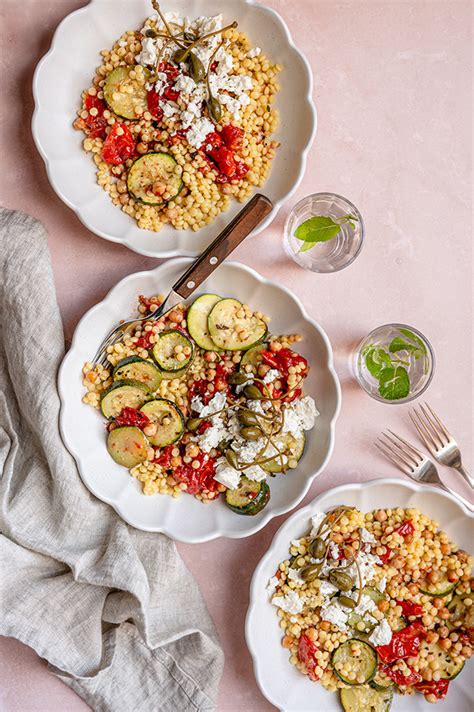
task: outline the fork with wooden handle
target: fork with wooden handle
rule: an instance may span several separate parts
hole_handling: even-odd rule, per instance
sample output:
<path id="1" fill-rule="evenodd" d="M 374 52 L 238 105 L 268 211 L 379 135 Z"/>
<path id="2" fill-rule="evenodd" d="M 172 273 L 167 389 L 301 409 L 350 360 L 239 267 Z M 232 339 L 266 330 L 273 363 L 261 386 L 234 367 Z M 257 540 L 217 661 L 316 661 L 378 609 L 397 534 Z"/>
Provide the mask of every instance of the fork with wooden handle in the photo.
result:
<path id="1" fill-rule="evenodd" d="M 105 366 L 107 362 L 108 349 L 120 340 L 124 332 L 137 323 L 161 317 L 189 297 L 260 223 L 273 209 L 272 202 L 266 197 L 261 194 L 256 194 L 226 227 L 221 232 L 218 236 L 177 281 L 173 286 L 163 303 L 151 314 L 142 318 L 135 318 L 125 321 L 113 328 L 100 345 L 92 361 L 94 363 L 99 363 Z"/>

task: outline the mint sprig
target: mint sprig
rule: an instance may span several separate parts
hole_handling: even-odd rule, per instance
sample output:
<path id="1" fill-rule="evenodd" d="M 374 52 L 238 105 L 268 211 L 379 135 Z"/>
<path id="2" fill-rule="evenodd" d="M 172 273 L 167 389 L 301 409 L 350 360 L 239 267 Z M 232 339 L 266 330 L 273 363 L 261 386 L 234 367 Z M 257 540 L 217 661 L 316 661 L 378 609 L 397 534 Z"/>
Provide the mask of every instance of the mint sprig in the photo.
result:
<path id="1" fill-rule="evenodd" d="M 302 223 L 295 229 L 294 236 L 303 243 L 299 252 L 304 252 L 310 249 L 319 242 L 325 242 L 331 240 L 339 234 L 343 225 L 349 223 L 354 231 L 358 217 L 349 214 L 335 219 L 325 216 L 313 216 Z"/>
<path id="2" fill-rule="evenodd" d="M 410 381 L 408 371 L 402 366 L 397 366 L 395 367 L 385 368 L 380 372 L 379 381 L 379 394 L 387 400 L 396 400 L 404 398 L 410 393 Z"/>
<path id="3" fill-rule="evenodd" d="M 366 368 L 379 383 L 378 390 L 380 395 L 387 400 L 396 400 L 404 398 L 408 396 L 410 391 L 410 379 L 406 366 L 410 366 L 408 362 L 404 360 L 398 355 L 397 351 L 407 351 L 417 357 L 415 350 L 419 348 L 405 341 L 400 337 L 396 337 L 390 344 L 389 349 L 390 353 L 380 346 L 369 345 L 362 350 L 362 355 L 365 361 Z M 402 345 L 407 343 L 410 348 Z"/>

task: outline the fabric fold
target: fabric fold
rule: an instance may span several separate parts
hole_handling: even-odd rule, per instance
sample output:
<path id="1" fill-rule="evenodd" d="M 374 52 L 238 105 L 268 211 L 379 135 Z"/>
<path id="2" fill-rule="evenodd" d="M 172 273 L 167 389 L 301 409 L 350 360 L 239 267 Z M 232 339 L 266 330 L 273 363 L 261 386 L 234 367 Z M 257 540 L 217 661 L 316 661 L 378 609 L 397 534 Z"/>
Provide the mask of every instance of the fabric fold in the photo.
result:
<path id="1" fill-rule="evenodd" d="M 163 535 L 138 531 L 126 525 L 110 507 L 94 498 L 82 483 L 74 461 L 62 443 L 59 431 L 60 403 L 56 385 L 57 371 L 64 354 L 63 332 L 55 295 L 45 231 L 38 221 L 21 213 L 0 209 L 0 272 L 1 284 L 0 363 L 0 509 L 1 615 L 0 634 L 15 637 L 33 648 L 50 663 L 50 669 L 79 694 L 95 711 L 213 710 L 224 660 L 216 633 L 196 583 L 178 555 L 174 543 Z"/>

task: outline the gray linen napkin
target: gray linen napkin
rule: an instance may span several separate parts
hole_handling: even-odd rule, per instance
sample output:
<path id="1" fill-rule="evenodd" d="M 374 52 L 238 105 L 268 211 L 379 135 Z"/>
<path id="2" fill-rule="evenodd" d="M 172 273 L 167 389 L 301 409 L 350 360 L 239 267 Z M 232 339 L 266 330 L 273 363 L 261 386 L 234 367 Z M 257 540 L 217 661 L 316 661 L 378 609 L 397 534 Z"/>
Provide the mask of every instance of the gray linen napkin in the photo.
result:
<path id="1" fill-rule="evenodd" d="M 163 535 L 141 532 L 126 525 L 111 508 L 95 499 L 83 485 L 73 460 L 61 441 L 58 427 L 59 401 L 56 384 L 57 370 L 64 353 L 63 333 L 55 295 L 44 227 L 28 215 L 0 209 L 0 292 L 1 298 L 0 349 L 0 469 L 4 471 L 0 484 L 0 581 L 0 633 L 23 641 L 49 662 L 51 670 L 82 697 L 95 711 L 127 712 L 213 710 L 224 660 L 212 622 L 195 582 L 177 554 L 174 543 Z"/>

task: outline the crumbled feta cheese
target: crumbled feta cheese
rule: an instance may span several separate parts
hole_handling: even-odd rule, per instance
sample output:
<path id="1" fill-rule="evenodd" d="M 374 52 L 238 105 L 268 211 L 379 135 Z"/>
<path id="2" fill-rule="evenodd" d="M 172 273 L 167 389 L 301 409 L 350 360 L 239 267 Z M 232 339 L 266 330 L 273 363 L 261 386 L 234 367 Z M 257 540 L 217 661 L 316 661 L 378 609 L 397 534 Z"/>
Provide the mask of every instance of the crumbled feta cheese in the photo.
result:
<path id="1" fill-rule="evenodd" d="M 382 563 L 378 556 L 362 551 L 358 554 L 357 560 L 361 574 L 362 582 L 362 587 L 372 581 L 376 572 L 376 566 Z M 354 563 L 350 568 L 347 569 L 347 573 L 357 579 L 358 572 Z"/>
<path id="2" fill-rule="evenodd" d="M 216 471 L 213 478 L 218 482 L 230 489 L 236 489 L 239 485 L 241 474 L 239 471 L 230 466 L 224 458 L 222 458 L 217 462 Z"/>
<path id="3" fill-rule="evenodd" d="M 282 431 L 284 433 L 290 433 L 296 438 L 301 437 L 302 429 L 300 420 L 296 413 L 293 409 L 289 407 L 285 407 L 283 412 L 284 416 L 284 419 Z"/>
<path id="4" fill-rule="evenodd" d="M 318 513 L 312 516 L 311 518 L 311 522 L 312 528 L 310 533 L 310 537 L 314 537 L 318 534 L 318 530 L 323 520 L 325 519 L 326 515 L 324 512 L 318 512 Z"/>
<path id="5" fill-rule="evenodd" d="M 157 59 L 157 51 L 154 39 L 145 36 L 142 40 L 142 49 L 139 55 L 135 58 L 138 64 L 145 65 L 156 65 Z"/>
<path id="6" fill-rule="evenodd" d="M 338 591 L 338 588 L 328 581 L 324 580 L 321 580 L 319 591 L 321 595 L 325 598 L 330 597 Z"/>
<path id="7" fill-rule="evenodd" d="M 222 420 L 217 415 L 213 419 L 213 423 L 211 427 L 206 429 L 202 434 L 197 436 L 197 442 L 199 446 L 204 452 L 209 453 L 213 448 L 217 448 L 220 442 L 226 439 L 228 432 L 226 427 Z"/>
<path id="8" fill-rule="evenodd" d="M 362 595 L 360 603 L 353 609 L 355 613 L 363 617 L 365 613 L 375 610 L 376 605 L 372 598 L 366 595 Z"/>
<path id="9" fill-rule="evenodd" d="M 243 473 L 247 478 L 253 481 L 259 482 L 266 479 L 267 474 L 265 470 L 257 465 L 244 469 Z"/>
<path id="10" fill-rule="evenodd" d="M 387 645 L 391 642 L 392 636 L 392 631 L 385 617 L 376 628 L 372 632 L 368 640 L 372 645 L 377 646 Z"/>
<path id="11" fill-rule="evenodd" d="M 297 547 L 297 549 L 300 545 L 301 539 L 294 539 L 296 540 L 291 540 L 291 546 L 293 547 Z"/>
<path id="12" fill-rule="evenodd" d="M 274 576 L 270 578 L 266 587 L 266 591 L 269 597 L 271 598 L 274 594 L 279 584 L 279 579 L 275 576 Z"/>
<path id="13" fill-rule="evenodd" d="M 348 615 L 337 602 L 334 602 L 322 607 L 320 613 L 321 619 L 329 622 L 335 625 L 338 629 L 343 631 L 347 629 L 347 626 L 346 626 Z"/>
<path id="14" fill-rule="evenodd" d="M 365 528 L 361 528 L 360 533 L 361 531 L 361 536 L 362 542 L 372 544 L 376 544 L 376 540 L 374 536 L 366 529 Z"/>
<path id="15" fill-rule="evenodd" d="M 291 590 L 284 596 L 274 596 L 272 600 L 273 605 L 277 606 L 286 612 L 292 614 L 296 614 L 300 613 L 303 609 L 304 603 L 303 599 L 299 597 L 297 591 Z"/>
<path id="16" fill-rule="evenodd" d="M 222 392 L 217 392 L 212 398 L 206 406 L 201 399 L 197 396 L 194 397 L 191 402 L 191 408 L 203 418 L 207 417 L 221 410 L 226 406 L 227 400 L 226 394 Z"/>
<path id="17" fill-rule="evenodd" d="M 378 590 L 383 593 L 384 592 L 386 588 L 387 580 L 385 576 L 379 581 L 379 582 L 377 586 Z"/>
<path id="18" fill-rule="evenodd" d="M 338 545 L 334 542 L 330 541 L 328 548 L 329 557 L 334 560 L 338 560 L 339 559 L 340 549 Z"/>
<path id="19" fill-rule="evenodd" d="M 261 53 L 261 49 L 260 47 L 256 47 L 251 49 L 247 52 L 247 57 L 250 58 L 254 58 L 260 55 Z"/>
<path id="20" fill-rule="evenodd" d="M 272 383 L 274 381 L 280 378 L 281 378 L 281 373 L 276 369 L 270 369 L 265 375 L 262 381 L 266 384 Z"/>
<path id="21" fill-rule="evenodd" d="M 164 116 L 169 118 L 170 117 L 178 113 L 179 112 L 178 108 L 174 105 L 170 103 L 166 102 L 161 105 L 162 107 L 163 112 Z"/>
<path id="22" fill-rule="evenodd" d="M 292 404 L 293 408 L 300 420 L 302 429 L 308 430 L 314 427 L 316 417 L 319 415 L 314 399 L 310 396 L 305 396 L 304 398 L 298 399 Z"/>
<path id="23" fill-rule="evenodd" d="M 174 84 L 174 88 L 176 91 L 183 92 L 187 94 L 191 93 L 197 86 L 195 81 L 189 76 L 182 74 L 180 74 L 177 78 Z"/>
<path id="24" fill-rule="evenodd" d="M 238 395 L 243 392 L 243 391 L 248 385 L 252 385 L 255 381 L 253 379 L 249 379 L 242 384 L 238 384 L 235 389 L 236 394 Z M 250 403 L 259 403 L 259 401 L 250 401 Z M 211 146 L 209 150 L 212 150 L 212 146 Z"/>
<path id="25" fill-rule="evenodd" d="M 206 117 L 196 118 L 193 124 L 190 125 L 186 137 L 187 140 L 190 145 L 196 148 L 200 148 L 205 141 L 208 134 L 214 132 L 214 124 Z"/>
<path id="26" fill-rule="evenodd" d="M 304 584 L 305 582 L 300 573 L 300 569 L 295 569 L 290 567 L 287 574 L 287 578 L 292 581 L 299 584 Z"/>

